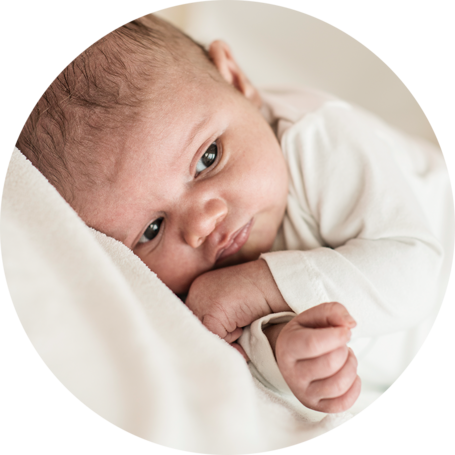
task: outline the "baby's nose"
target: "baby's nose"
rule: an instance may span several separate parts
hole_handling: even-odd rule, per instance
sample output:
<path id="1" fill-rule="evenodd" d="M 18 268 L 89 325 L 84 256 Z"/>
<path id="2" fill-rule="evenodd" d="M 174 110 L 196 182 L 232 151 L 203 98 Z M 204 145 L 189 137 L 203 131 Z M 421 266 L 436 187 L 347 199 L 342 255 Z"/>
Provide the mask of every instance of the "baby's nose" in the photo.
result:
<path id="1" fill-rule="evenodd" d="M 211 199 L 200 205 L 194 206 L 188 211 L 186 219 L 186 226 L 184 226 L 184 237 L 187 244 L 194 248 L 198 248 L 215 229 L 218 224 L 223 221 L 227 213 L 227 205 L 222 199 Z"/>

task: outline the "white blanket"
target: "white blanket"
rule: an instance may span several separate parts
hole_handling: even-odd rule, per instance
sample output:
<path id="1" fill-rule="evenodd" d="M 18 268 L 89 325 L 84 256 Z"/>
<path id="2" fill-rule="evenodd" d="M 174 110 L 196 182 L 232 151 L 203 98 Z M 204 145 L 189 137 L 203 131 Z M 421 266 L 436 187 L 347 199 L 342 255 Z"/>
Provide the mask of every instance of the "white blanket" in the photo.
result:
<path id="1" fill-rule="evenodd" d="M 123 244 L 88 228 L 58 193 L 17 149 L 13 153 L 5 184 L 1 219 L 2 251 L 9 288 L 20 319 L 32 343 L 49 368 L 70 391 L 89 407 L 114 424 L 142 438 L 174 448 L 206 453 L 249 453 L 286 447 L 316 436 L 347 420 L 350 414 L 327 415 L 308 410 L 297 402 L 273 394 L 254 379 L 242 357 L 224 341 L 207 331 L 182 302 Z"/>

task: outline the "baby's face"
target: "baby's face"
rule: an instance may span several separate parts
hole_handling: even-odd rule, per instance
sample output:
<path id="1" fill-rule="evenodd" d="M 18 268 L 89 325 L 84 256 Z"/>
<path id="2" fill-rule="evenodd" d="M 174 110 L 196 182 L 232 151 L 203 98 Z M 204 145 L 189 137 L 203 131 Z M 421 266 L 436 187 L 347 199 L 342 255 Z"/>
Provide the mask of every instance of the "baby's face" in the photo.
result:
<path id="1" fill-rule="evenodd" d="M 256 107 L 240 93 L 227 85 L 208 78 L 205 82 L 196 81 L 177 84 L 171 98 L 157 104 L 156 100 L 149 105 L 141 123 L 123 143 L 121 152 L 105 161 L 112 177 L 102 188 L 83 194 L 79 212 L 88 225 L 117 239 L 133 250 L 158 277 L 176 293 L 185 293 L 196 276 L 215 268 L 253 260 L 271 247 L 284 214 L 287 195 L 287 171 L 280 147 L 274 134 Z"/>

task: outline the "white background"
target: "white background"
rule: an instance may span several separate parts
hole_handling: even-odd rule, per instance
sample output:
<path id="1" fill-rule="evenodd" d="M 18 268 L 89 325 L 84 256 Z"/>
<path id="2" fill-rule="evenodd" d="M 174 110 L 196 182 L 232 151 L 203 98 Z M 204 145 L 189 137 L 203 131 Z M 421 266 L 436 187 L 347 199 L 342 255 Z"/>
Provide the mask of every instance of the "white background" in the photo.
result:
<path id="1" fill-rule="evenodd" d="M 408 133 L 436 142 L 432 129 L 414 97 L 386 64 L 355 39 L 328 24 L 313 17 L 286 8 L 255 2 L 210 1 L 183 5 L 163 10 L 158 13 L 200 43 L 207 46 L 214 40 L 221 39 L 228 43 L 237 62 L 254 85 L 260 88 L 269 86 L 308 87 L 330 93 L 350 103 L 359 105 L 383 118 L 389 123 Z"/>

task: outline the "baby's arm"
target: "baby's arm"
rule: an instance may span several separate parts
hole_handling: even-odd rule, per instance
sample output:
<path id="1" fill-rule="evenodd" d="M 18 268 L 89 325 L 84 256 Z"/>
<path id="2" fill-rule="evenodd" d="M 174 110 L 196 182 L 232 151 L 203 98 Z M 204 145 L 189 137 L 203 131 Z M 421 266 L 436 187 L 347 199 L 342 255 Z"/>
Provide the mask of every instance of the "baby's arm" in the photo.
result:
<path id="1" fill-rule="evenodd" d="M 322 412 L 340 412 L 352 407 L 360 392 L 360 380 L 357 374 L 357 361 L 352 351 L 346 345 L 351 335 L 351 330 L 356 324 L 343 305 L 334 302 L 319 305 L 305 311 L 287 323 L 271 325 L 263 330 L 268 339 L 275 355 L 280 372 L 294 395 L 307 407 Z M 190 289 L 186 303 L 207 328 L 231 344 L 242 335 L 242 328 L 256 320 L 271 313 L 289 311 L 264 261 L 260 260 L 209 272 L 195 280 Z M 241 346 L 234 343 L 234 347 L 247 359 L 247 355 Z"/>
<path id="2" fill-rule="evenodd" d="M 333 103 L 304 119 L 286 132 L 281 144 L 288 155 L 291 183 L 288 209 L 281 232 L 287 235 L 281 246 L 290 250 L 267 253 L 261 256 L 266 261 L 285 300 L 296 314 L 322 302 L 339 301 L 344 303 L 359 325 L 355 336 L 373 337 L 410 329 L 431 316 L 439 304 L 447 268 L 441 274 L 441 267 L 444 263 L 444 250 L 438 238 L 445 218 L 447 226 L 453 226 L 447 179 L 442 158 L 435 149 L 427 154 L 419 145 L 344 103 Z"/>
<path id="3" fill-rule="evenodd" d="M 263 330 L 266 335 L 274 352 L 280 371 L 289 387 L 296 397 L 307 407 L 318 411 L 332 413 L 347 410 L 353 405 L 360 393 L 361 382 L 357 374 L 357 361 L 353 351 L 345 344 L 350 340 L 351 330 L 356 324 L 343 305 L 335 302 L 322 304 L 305 311 L 287 323 L 272 325 Z"/>
<path id="4" fill-rule="evenodd" d="M 200 276 L 192 283 L 185 303 L 209 330 L 231 343 L 240 337 L 243 327 L 268 314 L 286 311 L 291 311 L 277 287 L 269 269 L 264 260 L 260 259 L 255 261 L 211 271 Z"/>

